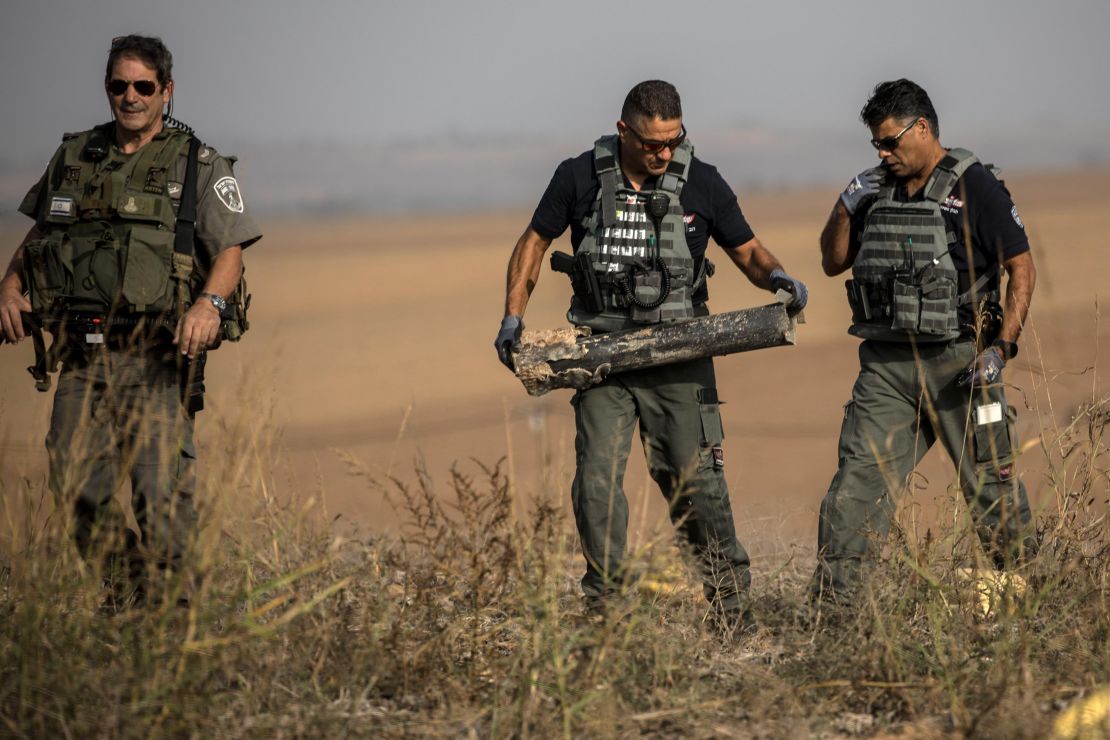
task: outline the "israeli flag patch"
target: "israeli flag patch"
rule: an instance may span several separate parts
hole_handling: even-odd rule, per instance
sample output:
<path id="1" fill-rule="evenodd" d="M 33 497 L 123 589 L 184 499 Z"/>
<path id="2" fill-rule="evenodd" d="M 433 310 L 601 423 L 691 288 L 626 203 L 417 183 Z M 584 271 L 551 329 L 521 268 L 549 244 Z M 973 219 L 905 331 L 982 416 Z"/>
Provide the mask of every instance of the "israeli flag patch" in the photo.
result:
<path id="1" fill-rule="evenodd" d="M 64 216 L 69 217 L 73 216 L 74 202 L 72 198 L 66 197 L 52 197 L 49 210 L 49 214 L 53 216 Z"/>

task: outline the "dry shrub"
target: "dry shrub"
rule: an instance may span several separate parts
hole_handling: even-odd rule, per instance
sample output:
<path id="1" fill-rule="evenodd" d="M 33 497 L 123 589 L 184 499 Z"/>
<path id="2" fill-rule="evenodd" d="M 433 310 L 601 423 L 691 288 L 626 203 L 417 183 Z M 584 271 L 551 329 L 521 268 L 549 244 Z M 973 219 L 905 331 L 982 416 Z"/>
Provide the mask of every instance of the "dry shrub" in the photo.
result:
<path id="1" fill-rule="evenodd" d="M 69 542 L 65 510 L 52 511 L 42 487 L 26 481 L 6 485 L 5 498 L 22 501 L 8 525 L 12 547 L 0 569 L 0 733 L 29 737 L 232 736 L 685 736 L 836 737 L 897 733 L 906 736 L 1045 737 L 1057 712 L 1110 677 L 1110 527 L 1105 516 L 1109 465 L 1104 440 L 1110 405 L 1105 398 L 1078 408 L 1072 422 L 1044 444 L 1058 503 L 1037 518 L 1043 543 L 1040 555 L 1021 572 L 1027 589 L 1001 581 L 985 593 L 967 573 L 982 564 L 974 531 L 966 523 L 920 542 L 899 531 L 869 574 L 857 609 L 813 611 L 805 598 L 810 562 L 771 563 L 757 573 L 754 609 L 761 629 L 737 644 L 725 644 L 705 627 L 706 607 L 693 580 L 649 592 L 633 579 L 604 620 L 583 612 L 577 584 L 582 559 L 560 498 L 537 498 L 521 513 L 501 465 L 459 464 L 442 485 L 419 463 L 410 477 L 389 477 L 362 470 L 372 494 L 387 496 L 400 515 L 400 529 L 367 536 L 332 523 L 317 492 L 284 490 L 269 426 L 250 419 L 218 422 L 213 447 L 227 453 L 209 460 L 202 492 L 203 527 L 184 575 L 198 585 L 187 609 L 168 599 L 142 609 L 105 610 L 104 572 L 82 563 Z M 646 575 L 683 571 L 682 560 L 671 543 L 658 542 L 631 554 L 630 572 Z M 167 596 L 180 592 L 181 578 L 164 582 Z"/>

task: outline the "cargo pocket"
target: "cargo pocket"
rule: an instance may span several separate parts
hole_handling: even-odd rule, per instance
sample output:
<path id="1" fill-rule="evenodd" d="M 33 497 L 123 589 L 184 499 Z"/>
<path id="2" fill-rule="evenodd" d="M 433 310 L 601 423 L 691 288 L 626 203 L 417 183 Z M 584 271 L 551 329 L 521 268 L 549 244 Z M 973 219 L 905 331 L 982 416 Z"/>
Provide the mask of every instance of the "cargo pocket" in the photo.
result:
<path id="1" fill-rule="evenodd" d="M 25 279 L 30 295 L 33 310 L 39 313 L 51 311 L 59 299 L 71 294 L 73 290 L 72 246 L 67 236 L 59 234 L 27 242 L 24 246 Z"/>
<path id="2" fill-rule="evenodd" d="M 1014 456 L 1016 410 L 1009 407 L 1004 398 L 994 400 L 974 406 L 971 418 L 975 428 L 975 457 L 978 465 L 993 470 L 1003 481 L 1012 475 Z"/>
<path id="3" fill-rule="evenodd" d="M 699 408 L 702 432 L 701 447 L 718 447 L 723 441 L 724 435 L 717 394 L 715 389 L 708 388 L 698 390 Z"/>
<path id="4" fill-rule="evenodd" d="M 912 333 L 918 333 L 921 316 L 921 302 L 920 289 L 915 285 L 895 279 L 892 284 L 893 317 L 891 327 L 894 330 Z"/>
<path id="5" fill-rule="evenodd" d="M 123 297 L 135 312 L 156 311 L 167 311 L 173 307 L 173 296 L 170 283 L 174 236 L 171 232 L 156 230 L 152 228 L 136 228 L 132 230 L 127 248 L 122 289 Z"/>

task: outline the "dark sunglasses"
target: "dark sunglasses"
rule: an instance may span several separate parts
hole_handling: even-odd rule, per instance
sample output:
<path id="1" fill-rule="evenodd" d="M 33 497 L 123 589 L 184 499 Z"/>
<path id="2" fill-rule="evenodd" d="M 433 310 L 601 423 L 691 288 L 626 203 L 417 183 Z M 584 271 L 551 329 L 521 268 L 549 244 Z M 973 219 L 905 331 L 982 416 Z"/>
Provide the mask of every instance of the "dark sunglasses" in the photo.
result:
<path id="1" fill-rule="evenodd" d="M 665 148 L 669 148 L 672 152 L 684 142 L 687 135 L 684 125 L 682 125 L 680 134 L 676 137 L 670 140 L 666 141 L 651 139 L 646 139 L 627 123 L 625 125 L 628 130 L 632 132 L 639 141 L 642 149 L 649 153 L 656 153 Z"/>
<path id="2" fill-rule="evenodd" d="M 881 139 L 871 139 L 870 143 L 877 150 L 894 151 L 899 145 L 901 137 L 911 129 L 921 118 L 915 119 L 897 134 L 898 135 L 885 137 Z"/>
<path id="3" fill-rule="evenodd" d="M 133 86 L 135 90 L 140 96 L 147 97 L 154 95 L 158 88 L 157 82 L 149 80 L 126 81 L 121 79 L 112 79 L 107 84 L 107 89 L 109 93 L 115 96 L 119 96 L 125 94 L 128 88 Z"/>

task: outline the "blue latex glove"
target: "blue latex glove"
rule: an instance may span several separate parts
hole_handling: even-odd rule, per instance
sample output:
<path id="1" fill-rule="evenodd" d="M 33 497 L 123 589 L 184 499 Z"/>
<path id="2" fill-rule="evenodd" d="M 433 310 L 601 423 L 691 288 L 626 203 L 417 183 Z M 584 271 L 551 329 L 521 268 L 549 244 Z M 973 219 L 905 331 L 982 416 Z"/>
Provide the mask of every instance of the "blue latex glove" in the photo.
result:
<path id="1" fill-rule="evenodd" d="M 1000 349 L 992 346 L 979 353 L 970 367 L 965 370 L 958 376 L 957 381 L 960 386 L 977 388 L 993 384 L 998 382 L 1006 362 Z"/>
<path id="2" fill-rule="evenodd" d="M 495 343 L 499 360 L 507 367 L 515 372 L 512 354 L 512 349 L 519 349 L 519 342 L 524 326 L 521 316 L 511 315 L 503 318 Z"/>
<path id="3" fill-rule="evenodd" d="M 853 215 L 864 201 L 877 195 L 884 175 L 883 168 L 879 166 L 865 170 L 852 179 L 839 197 L 850 215 Z"/>
<path id="4" fill-rule="evenodd" d="M 792 299 L 788 306 L 788 312 L 794 314 L 804 309 L 808 301 L 808 290 L 803 282 L 787 275 L 781 268 L 776 268 L 770 274 L 770 290 L 774 292 L 781 289 L 791 293 Z"/>

